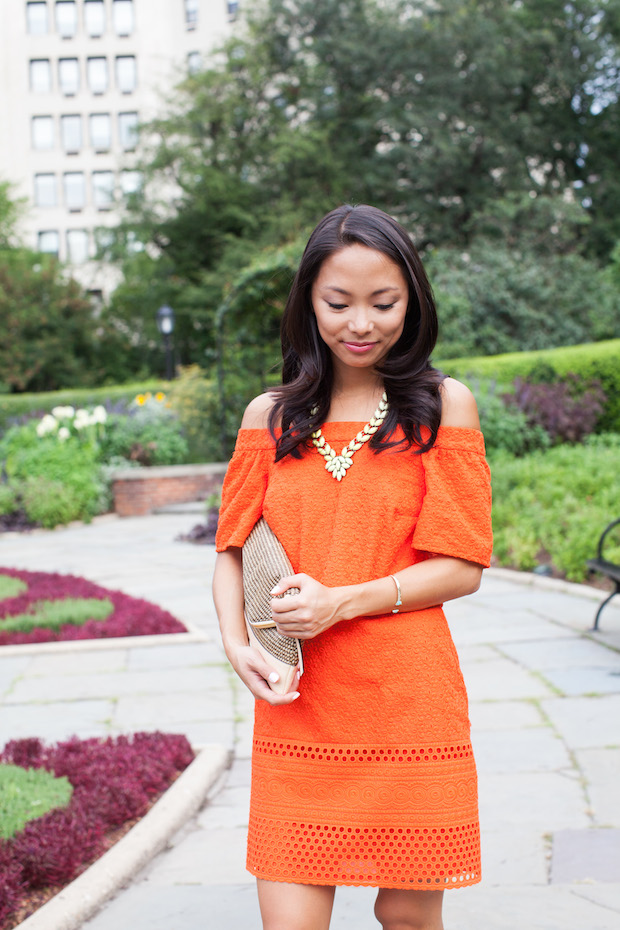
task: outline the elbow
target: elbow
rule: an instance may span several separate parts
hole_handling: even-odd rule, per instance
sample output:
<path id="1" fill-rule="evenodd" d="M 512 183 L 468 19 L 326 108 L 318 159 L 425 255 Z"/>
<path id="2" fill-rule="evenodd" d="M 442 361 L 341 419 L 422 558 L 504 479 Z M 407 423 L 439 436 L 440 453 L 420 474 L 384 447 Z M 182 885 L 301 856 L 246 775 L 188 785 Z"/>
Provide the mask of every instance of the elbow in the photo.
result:
<path id="1" fill-rule="evenodd" d="M 464 589 L 463 594 L 468 595 L 476 593 L 480 588 L 483 570 L 483 566 L 476 563 L 468 562 L 464 562 L 463 585 Z"/>

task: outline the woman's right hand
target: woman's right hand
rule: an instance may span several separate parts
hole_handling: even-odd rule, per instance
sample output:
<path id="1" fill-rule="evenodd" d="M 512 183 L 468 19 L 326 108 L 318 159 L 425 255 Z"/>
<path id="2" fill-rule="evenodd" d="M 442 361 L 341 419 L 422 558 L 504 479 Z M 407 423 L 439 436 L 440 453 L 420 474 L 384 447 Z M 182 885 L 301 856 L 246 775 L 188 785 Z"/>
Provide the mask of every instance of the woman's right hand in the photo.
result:
<path id="1" fill-rule="evenodd" d="M 300 696 L 299 691 L 294 690 L 284 694 L 279 694 L 273 691 L 269 685 L 268 679 L 271 674 L 275 674 L 257 650 L 248 645 L 236 647 L 233 654 L 228 657 L 235 671 L 257 700 L 264 700 L 273 706 L 290 704 Z M 298 687 L 299 677 L 297 683 L 294 687 Z"/>

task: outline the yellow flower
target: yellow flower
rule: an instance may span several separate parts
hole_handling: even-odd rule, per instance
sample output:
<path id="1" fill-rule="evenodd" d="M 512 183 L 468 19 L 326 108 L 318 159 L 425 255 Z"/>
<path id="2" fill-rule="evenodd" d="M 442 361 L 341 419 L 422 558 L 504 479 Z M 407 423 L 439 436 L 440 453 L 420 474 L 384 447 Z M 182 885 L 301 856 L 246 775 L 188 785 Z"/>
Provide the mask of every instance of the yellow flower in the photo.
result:
<path id="1" fill-rule="evenodd" d="M 147 399 L 144 394 L 138 394 L 135 399 L 136 403 L 141 406 L 145 404 Z"/>
<path id="2" fill-rule="evenodd" d="M 164 401 L 166 395 L 162 392 L 160 391 L 156 393 L 155 398 L 157 402 L 161 402 Z"/>

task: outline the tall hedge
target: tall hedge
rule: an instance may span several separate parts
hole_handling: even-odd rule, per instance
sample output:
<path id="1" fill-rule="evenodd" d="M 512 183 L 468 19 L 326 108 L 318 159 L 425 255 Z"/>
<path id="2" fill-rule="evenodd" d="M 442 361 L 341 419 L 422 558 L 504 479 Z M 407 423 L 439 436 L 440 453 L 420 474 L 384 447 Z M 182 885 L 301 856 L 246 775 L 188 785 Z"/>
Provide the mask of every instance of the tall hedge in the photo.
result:
<path id="1" fill-rule="evenodd" d="M 476 379 L 491 379 L 508 386 L 517 378 L 525 379 L 535 383 L 562 380 L 568 373 L 574 373 L 586 380 L 599 380 L 607 396 L 605 411 L 598 424 L 597 431 L 609 431 L 620 432 L 620 339 L 559 348 L 482 357 L 444 360 L 436 363 L 446 374 L 468 383 L 474 388 Z"/>

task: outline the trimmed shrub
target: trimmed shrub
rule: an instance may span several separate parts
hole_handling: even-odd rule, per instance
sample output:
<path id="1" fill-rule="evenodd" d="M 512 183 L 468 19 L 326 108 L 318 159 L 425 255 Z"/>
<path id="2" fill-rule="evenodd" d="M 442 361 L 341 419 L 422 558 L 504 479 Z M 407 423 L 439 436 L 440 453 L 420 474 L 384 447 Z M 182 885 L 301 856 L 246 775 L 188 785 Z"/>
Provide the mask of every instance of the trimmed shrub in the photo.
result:
<path id="1" fill-rule="evenodd" d="M 518 378 L 533 383 L 548 383 L 565 379 L 571 372 L 586 382 L 598 381 L 607 398 L 603 413 L 597 425 L 597 432 L 620 431 L 620 338 L 603 342 L 538 351 L 512 353 L 502 355 L 445 360 L 436 364 L 445 373 L 465 382 L 474 390 L 477 379 L 490 379 L 509 386 Z"/>
<path id="2" fill-rule="evenodd" d="M 562 445 L 518 459 L 501 452 L 490 456 L 493 490 L 494 556 L 497 564 L 531 572 L 539 564 L 549 564 L 555 573 L 580 583 L 587 575 L 586 560 L 594 556 L 600 533 L 613 517 L 620 515 L 620 485 L 617 478 L 620 437 L 614 434 L 589 437 L 583 445 Z M 608 558 L 620 558 L 620 552 L 610 548 Z"/>

